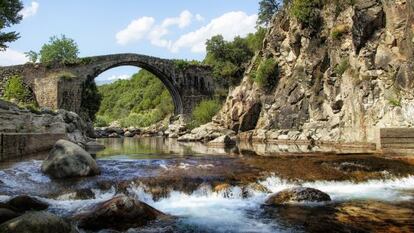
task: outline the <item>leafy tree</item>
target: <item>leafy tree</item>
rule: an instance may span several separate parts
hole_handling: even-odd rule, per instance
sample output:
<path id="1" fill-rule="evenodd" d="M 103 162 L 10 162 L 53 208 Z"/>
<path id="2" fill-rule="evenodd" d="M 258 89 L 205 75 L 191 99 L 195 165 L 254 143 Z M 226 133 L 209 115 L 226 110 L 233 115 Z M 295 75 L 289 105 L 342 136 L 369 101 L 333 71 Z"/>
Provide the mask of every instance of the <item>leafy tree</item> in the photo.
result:
<path id="1" fill-rule="evenodd" d="M 47 64 L 58 62 L 64 64 L 70 64 L 78 62 L 78 56 L 79 52 L 77 44 L 74 40 L 69 38 L 64 35 L 63 34 L 60 38 L 55 36 L 51 37 L 48 43 L 43 45 L 40 51 L 40 62 Z"/>
<path id="2" fill-rule="evenodd" d="M 213 37 L 206 42 L 206 46 L 207 54 L 204 63 L 213 66 L 213 75 L 220 81 L 224 81 L 223 83 L 226 87 L 230 85 L 234 85 L 238 84 L 242 77 L 245 69 L 245 64 L 254 56 L 254 52 L 251 48 L 247 39 L 246 38 L 236 37 L 233 41 L 229 42 L 224 40 L 223 36 L 219 35 Z"/>
<path id="3" fill-rule="evenodd" d="M 1 0 L 0 3 L 0 30 L 4 28 L 12 26 L 11 25 L 19 23 L 23 17 L 18 13 L 23 9 L 23 5 L 21 1 L 17 0 Z M 19 38 L 19 34 L 15 32 L 0 32 L 0 50 L 5 50 L 7 47 L 6 43 L 14 41 L 18 39 Z"/>
<path id="4" fill-rule="evenodd" d="M 38 60 L 39 54 L 34 51 L 30 50 L 32 51 L 26 52 L 25 51 L 25 56 L 28 58 L 30 63 L 36 63 Z"/>
<path id="5" fill-rule="evenodd" d="M 275 13 L 280 10 L 281 6 L 281 4 L 280 0 L 261 0 L 259 4 L 259 10 L 257 22 L 257 26 L 259 26 L 259 27 L 263 25 L 266 27 L 270 24 L 272 18 Z"/>

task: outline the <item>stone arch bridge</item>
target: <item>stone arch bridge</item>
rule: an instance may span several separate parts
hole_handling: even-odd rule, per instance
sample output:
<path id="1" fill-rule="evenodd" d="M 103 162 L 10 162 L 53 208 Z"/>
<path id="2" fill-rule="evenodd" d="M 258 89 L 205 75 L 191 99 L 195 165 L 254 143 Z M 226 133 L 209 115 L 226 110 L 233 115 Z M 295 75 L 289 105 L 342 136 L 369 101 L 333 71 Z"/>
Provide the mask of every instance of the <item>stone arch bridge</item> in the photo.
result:
<path id="1" fill-rule="evenodd" d="M 109 55 L 81 58 L 76 64 L 54 64 L 50 65 L 38 64 L 28 64 L 4 67 L 0 67 L 0 97 L 3 93 L 3 89 L 4 85 L 11 76 L 17 75 L 21 76 L 26 84 L 32 91 L 36 100 L 40 106 L 55 109 L 61 108 L 80 113 L 82 110 L 83 95 L 86 83 L 93 81 L 98 75 L 110 69 L 121 66 L 135 66 L 146 70 L 152 73 L 162 81 L 171 94 L 175 107 L 175 114 L 190 114 L 194 106 L 204 99 L 212 98 L 215 91 L 215 86 L 212 76 L 211 68 L 207 66 L 197 65 L 183 65 L 179 66 L 174 60 L 164 59 L 148 56 L 136 54 L 115 54 Z"/>

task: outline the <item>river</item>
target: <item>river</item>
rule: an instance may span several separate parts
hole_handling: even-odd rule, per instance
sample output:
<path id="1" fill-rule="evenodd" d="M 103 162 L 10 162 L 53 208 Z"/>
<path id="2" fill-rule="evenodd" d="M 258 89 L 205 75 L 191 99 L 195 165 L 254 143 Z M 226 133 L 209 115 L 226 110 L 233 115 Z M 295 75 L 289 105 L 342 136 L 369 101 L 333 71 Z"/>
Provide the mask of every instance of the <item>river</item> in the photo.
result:
<path id="1" fill-rule="evenodd" d="M 200 143 L 183 144 L 172 139 L 158 138 L 134 138 L 132 139 L 101 139 L 100 143 L 105 145 L 106 149 L 97 153 L 97 160 L 102 172 L 100 176 L 78 179 L 52 180 L 40 172 L 41 156 L 23 161 L 2 164 L 0 168 L 0 201 L 4 201 L 15 195 L 28 194 L 37 197 L 50 204 L 49 211 L 67 218 L 91 205 L 109 199 L 118 193 L 123 192 L 175 217 L 173 220 L 155 222 L 144 228 L 131 229 L 127 232 L 414 232 L 414 163 L 410 157 L 394 157 L 374 154 L 364 150 L 342 150 L 292 145 L 266 145 L 262 144 L 244 145 L 228 149 L 207 147 Z M 320 204 L 308 203 L 295 204 L 277 207 L 264 206 L 263 203 L 270 194 L 295 186 L 313 187 L 331 195 L 332 201 Z"/>

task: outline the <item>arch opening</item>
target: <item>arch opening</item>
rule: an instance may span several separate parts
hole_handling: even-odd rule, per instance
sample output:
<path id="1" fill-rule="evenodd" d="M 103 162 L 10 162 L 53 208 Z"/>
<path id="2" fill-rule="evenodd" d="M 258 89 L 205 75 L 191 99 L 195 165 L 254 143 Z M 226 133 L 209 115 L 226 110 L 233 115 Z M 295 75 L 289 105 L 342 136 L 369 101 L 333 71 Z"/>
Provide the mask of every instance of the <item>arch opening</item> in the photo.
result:
<path id="1" fill-rule="evenodd" d="M 132 64 L 128 63 L 118 63 L 105 66 L 101 66 L 94 68 L 94 72 L 88 75 L 88 79 L 96 82 L 100 92 L 104 92 L 102 98 L 102 102 L 97 115 L 96 123 L 102 122 L 109 119 L 121 122 L 122 126 L 126 126 L 145 127 L 160 121 L 169 115 L 176 114 L 181 114 L 183 110 L 182 100 L 179 92 L 173 84 L 173 80 L 165 75 L 157 69 L 136 63 Z"/>

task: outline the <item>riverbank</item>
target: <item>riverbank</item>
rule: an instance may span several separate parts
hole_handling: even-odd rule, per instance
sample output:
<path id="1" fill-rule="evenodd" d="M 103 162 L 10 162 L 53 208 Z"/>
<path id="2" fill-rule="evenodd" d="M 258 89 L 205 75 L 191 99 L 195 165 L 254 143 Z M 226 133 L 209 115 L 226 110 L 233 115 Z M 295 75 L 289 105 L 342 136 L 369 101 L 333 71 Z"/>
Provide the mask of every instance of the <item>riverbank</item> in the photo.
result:
<path id="1" fill-rule="evenodd" d="M 140 200 L 165 213 L 174 216 L 173 220 L 164 220 L 152 222 L 145 226 L 129 230 L 128 232 L 156 231 L 185 232 L 243 232 L 249 228 L 253 232 L 313 232 L 317 231 L 358 232 L 387 232 L 391 230 L 402 232 L 409 232 L 413 229 L 414 171 L 414 163 L 406 160 L 402 157 L 378 155 L 361 151 L 357 154 L 337 153 L 322 149 L 304 152 L 302 146 L 279 145 L 279 152 L 275 153 L 261 152 L 270 145 L 257 144 L 252 147 L 239 145 L 235 148 L 213 148 L 197 142 L 185 143 L 162 137 L 146 138 L 101 139 L 97 141 L 107 148 L 97 154 L 97 162 L 102 174 L 93 177 L 74 179 L 54 180 L 39 172 L 42 157 L 2 165 L 0 172 L 0 201 L 6 201 L 12 197 L 24 194 L 33 196 L 49 204 L 48 211 L 76 225 L 72 217 L 83 210 L 121 194 Z M 317 188 L 330 195 L 333 201 L 320 204 L 309 204 L 287 205 L 276 208 L 262 205 L 268 196 L 287 188 L 296 186 Z"/>

